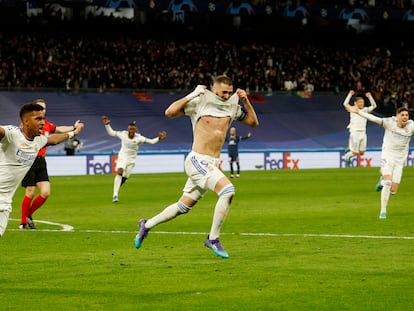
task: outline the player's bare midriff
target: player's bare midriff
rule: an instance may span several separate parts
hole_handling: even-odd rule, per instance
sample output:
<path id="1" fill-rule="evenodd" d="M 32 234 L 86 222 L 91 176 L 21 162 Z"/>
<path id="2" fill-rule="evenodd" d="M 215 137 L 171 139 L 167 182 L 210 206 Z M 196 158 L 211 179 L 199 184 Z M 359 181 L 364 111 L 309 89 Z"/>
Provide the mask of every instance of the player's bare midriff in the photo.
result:
<path id="1" fill-rule="evenodd" d="M 208 155 L 219 159 L 229 125 L 230 119 L 229 117 L 224 117 L 202 116 L 198 121 L 195 127 L 194 134 L 194 140 L 192 150 L 198 153 Z"/>

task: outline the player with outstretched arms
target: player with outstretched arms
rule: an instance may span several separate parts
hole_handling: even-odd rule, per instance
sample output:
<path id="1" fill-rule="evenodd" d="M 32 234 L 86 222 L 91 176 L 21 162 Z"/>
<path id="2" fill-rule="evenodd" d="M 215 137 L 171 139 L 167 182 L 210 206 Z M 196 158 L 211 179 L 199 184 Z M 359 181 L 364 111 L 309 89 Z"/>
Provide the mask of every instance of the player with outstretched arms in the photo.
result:
<path id="1" fill-rule="evenodd" d="M 396 194 L 400 184 L 403 172 L 403 168 L 408 154 L 410 141 L 414 131 L 414 121 L 409 119 L 409 110 L 404 107 L 398 108 L 395 116 L 391 117 L 381 118 L 366 112 L 360 110 L 354 106 L 349 106 L 347 110 L 381 126 L 385 129 L 383 140 L 381 156 L 381 167 L 380 171 L 382 175 L 376 187 L 376 191 L 381 191 L 381 208 L 379 218 L 386 219 L 387 207 L 390 194 Z"/>
<path id="2" fill-rule="evenodd" d="M 347 127 L 349 130 L 349 135 L 348 150 L 345 155 L 346 166 L 349 168 L 352 157 L 359 155 L 364 155 L 367 145 L 367 139 L 366 128 L 367 120 L 359 115 L 358 114 L 350 113 L 350 121 Z M 365 107 L 365 102 L 363 97 L 359 96 L 355 98 L 354 102 L 354 106 L 358 107 L 358 109 L 365 112 L 370 113 L 377 107 L 376 103 L 373 97 L 369 91 L 365 95 L 368 99 L 371 106 Z M 354 90 L 350 90 L 348 94 L 343 103 L 346 110 L 350 105 L 350 100 L 355 94 Z"/>
<path id="3" fill-rule="evenodd" d="M 67 133 L 55 134 L 48 136 L 41 135 L 43 127 L 45 123 L 45 112 L 43 107 L 35 102 L 31 102 L 23 105 L 20 110 L 21 127 L 10 125 L 0 126 L 0 237 L 4 235 L 9 220 L 9 216 L 12 211 L 12 199 L 20 183 L 34 162 L 40 149 L 49 145 L 55 145 L 77 135 L 82 131 L 84 124 L 79 122 L 76 129 Z"/>
<path id="4" fill-rule="evenodd" d="M 124 184 L 131 174 L 134 167 L 135 167 L 137 154 L 141 145 L 145 143 L 150 144 L 155 144 L 166 137 L 166 131 L 161 131 L 157 137 L 150 139 L 138 133 L 138 129 L 135 121 L 128 124 L 127 130 L 119 131 L 113 130 L 110 124 L 110 119 L 106 116 L 102 116 L 102 120 L 105 126 L 106 131 L 109 136 L 116 137 L 121 140 L 121 147 L 119 151 L 116 166 L 116 170 L 117 172 L 114 179 L 113 190 L 113 202 L 116 203 L 119 199 L 119 193 L 120 187 Z"/>

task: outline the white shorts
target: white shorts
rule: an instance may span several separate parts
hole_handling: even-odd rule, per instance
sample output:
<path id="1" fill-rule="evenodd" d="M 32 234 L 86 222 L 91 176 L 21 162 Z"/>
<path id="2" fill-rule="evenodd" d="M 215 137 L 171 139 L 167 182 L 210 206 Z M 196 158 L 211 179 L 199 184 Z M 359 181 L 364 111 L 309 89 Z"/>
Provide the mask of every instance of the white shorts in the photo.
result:
<path id="1" fill-rule="evenodd" d="M 11 212 L 11 204 L 10 206 L 6 204 L 5 206 L 4 204 L 0 206 L 0 237 L 3 236 L 6 230 L 8 224 L 9 218 L 9 216 Z"/>
<path id="2" fill-rule="evenodd" d="M 362 131 L 356 131 L 354 132 L 350 132 L 349 140 L 349 144 L 348 148 L 354 153 L 366 152 L 367 142 L 367 137 L 366 132 Z"/>
<path id="3" fill-rule="evenodd" d="M 122 158 L 120 158 L 118 157 L 116 165 L 116 170 L 118 170 L 120 168 L 124 170 L 123 175 L 123 177 L 129 177 L 135 165 L 135 163 L 136 162 L 126 161 Z"/>
<path id="4" fill-rule="evenodd" d="M 402 178 L 402 175 L 404 164 L 399 161 L 392 160 L 391 158 L 382 157 L 381 160 L 381 166 L 380 171 L 383 176 L 386 175 L 391 175 L 392 177 L 392 182 L 395 183 L 400 183 Z"/>
<path id="5" fill-rule="evenodd" d="M 220 159 L 211 157 L 210 156 L 202 155 L 192 151 L 187 156 L 185 160 L 185 171 L 188 177 L 187 181 L 183 189 L 184 194 L 189 197 L 196 201 L 200 199 L 205 195 L 208 190 L 214 191 L 215 187 L 217 183 L 221 178 L 225 177 L 224 173 L 219 169 Z"/>

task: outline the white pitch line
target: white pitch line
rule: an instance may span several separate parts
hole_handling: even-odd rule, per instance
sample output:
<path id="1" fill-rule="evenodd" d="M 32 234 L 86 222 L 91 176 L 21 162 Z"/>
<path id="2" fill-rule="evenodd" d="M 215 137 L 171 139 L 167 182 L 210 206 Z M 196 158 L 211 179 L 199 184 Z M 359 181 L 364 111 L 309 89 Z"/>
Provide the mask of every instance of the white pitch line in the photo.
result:
<path id="1" fill-rule="evenodd" d="M 414 240 L 414 236 L 384 236 L 362 235 L 340 234 L 299 234 L 277 233 L 244 233 L 221 233 L 221 235 L 231 235 L 254 236 L 282 237 L 316 237 L 339 238 L 348 238 L 371 239 L 393 239 L 410 240 Z M 112 230 L 75 230 L 74 227 L 67 224 L 63 224 L 59 223 L 41 220 L 36 220 L 36 222 L 61 227 L 61 229 L 37 229 L 34 231 L 55 232 L 69 232 L 92 233 L 132 234 L 136 233 L 136 231 Z M 207 235 L 207 232 L 178 232 L 156 231 L 151 231 L 152 234 L 186 235 Z M 8 229 L 8 231 L 19 231 L 22 229 Z M 14 219 L 10 218 L 12 220 L 18 221 L 18 219 Z"/>
<path id="2" fill-rule="evenodd" d="M 67 232 L 74 231 L 74 227 L 67 224 L 64 224 L 53 222 L 41 220 L 37 220 L 36 218 L 36 223 L 41 223 L 48 224 L 48 225 L 61 227 L 61 229 L 42 229 L 38 231 L 62 231 Z M 20 219 L 16 219 L 10 218 L 10 220 L 19 221 L 20 221 Z M 20 230 L 22 229 L 17 229 Z"/>

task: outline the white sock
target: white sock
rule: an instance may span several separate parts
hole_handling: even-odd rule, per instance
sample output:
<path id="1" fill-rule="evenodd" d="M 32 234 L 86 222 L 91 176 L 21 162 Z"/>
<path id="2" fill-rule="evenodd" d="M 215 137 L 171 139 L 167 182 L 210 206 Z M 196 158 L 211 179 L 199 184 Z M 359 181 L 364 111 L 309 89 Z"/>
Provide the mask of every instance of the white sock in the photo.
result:
<path id="1" fill-rule="evenodd" d="M 383 182 L 382 181 L 383 187 L 381 191 L 381 213 L 386 213 L 388 203 L 390 195 L 391 182 L 389 181 Z"/>
<path id="2" fill-rule="evenodd" d="M 181 214 L 189 212 L 192 209 L 185 205 L 181 202 L 176 202 L 167 207 L 161 212 L 155 216 L 146 221 L 145 227 L 150 228 L 151 228 L 161 223 L 166 222 L 172 219 Z"/>
<path id="3" fill-rule="evenodd" d="M 212 225 L 209 235 L 209 239 L 212 240 L 216 239 L 219 236 L 222 225 L 227 215 L 231 205 L 231 201 L 235 193 L 234 185 L 230 184 L 219 193 L 219 197 L 215 207 Z"/>
<path id="4" fill-rule="evenodd" d="M 345 155 L 345 159 L 347 160 L 351 159 L 354 155 L 351 151 L 348 151 Z"/>
<path id="5" fill-rule="evenodd" d="M 116 175 L 114 179 L 113 193 L 114 197 L 115 195 L 118 196 L 119 191 L 121 184 L 122 180 L 122 176 L 121 176 L 117 174 Z"/>

